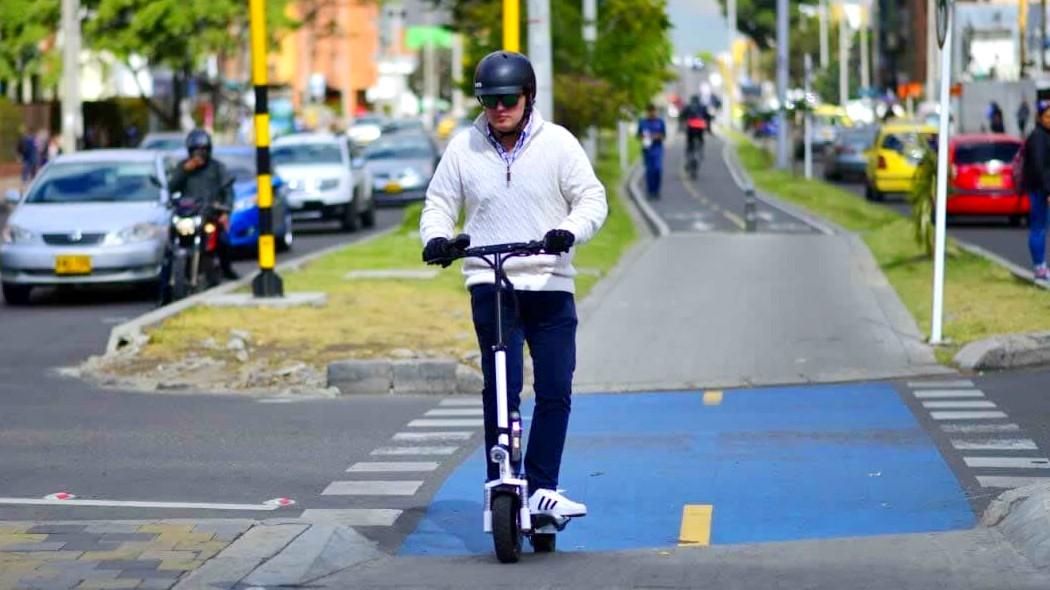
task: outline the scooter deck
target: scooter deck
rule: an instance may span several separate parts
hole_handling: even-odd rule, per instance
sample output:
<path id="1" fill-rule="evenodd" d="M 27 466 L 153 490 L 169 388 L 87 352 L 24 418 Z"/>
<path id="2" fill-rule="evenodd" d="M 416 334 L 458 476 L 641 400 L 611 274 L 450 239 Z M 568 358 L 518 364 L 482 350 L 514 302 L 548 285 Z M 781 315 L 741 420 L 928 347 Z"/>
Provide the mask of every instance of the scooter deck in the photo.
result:
<path id="1" fill-rule="evenodd" d="M 542 514 L 532 514 L 533 525 L 532 534 L 555 534 L 564 530 L 568 524 L 572 517 L 560 518 Z"/>

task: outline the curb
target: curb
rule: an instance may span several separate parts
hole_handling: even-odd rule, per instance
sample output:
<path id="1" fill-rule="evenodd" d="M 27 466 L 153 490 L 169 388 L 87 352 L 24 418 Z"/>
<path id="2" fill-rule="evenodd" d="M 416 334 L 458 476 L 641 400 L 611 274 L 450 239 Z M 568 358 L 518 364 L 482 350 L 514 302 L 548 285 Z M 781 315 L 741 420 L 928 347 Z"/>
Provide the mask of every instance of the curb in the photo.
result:
<path id="1" fill-rule="evenodd" d="M 1036 332 L 1003 335 L 968 343 L 953 357 L 953 361 L 960 369 L 972 371 L 1009 369 L 1050 364 L 1050 331 Z"/>
<path id="2" fill-rule="evenodd" d="M 215 296 L 224 295 L 251 284 L 254 275 L 245 277 L 230 283 L 225 283 L 203 292 L 146 313 L 112 328 L 107 344 L 105 354 L 110 355 L 126 347 L 144 339 L 143 329 L 157 324 L 194 306 L 207 303 L 209 299 Z M 353 242 L 338 244 L 276 264 L 276 270 L 281 271 L 295 270 L 316 259 L 349 246 L 366 243 L 397 231 L 399 224 L 387 229 Z"/>
<path id="3" fill-rule="evenodd" d="M 1037 484 L 1008 491 L 1004 493 L 990 503 L 981 520 L 981 526 L 998 528 L 1005 537 L 1037 567 L 1042 568 L 1050 567 L 1050 484 Z"/>
<path id="4" fill-rule="evenodd" d="M 327 387 L 334 387 L 339 390 L 341 395 L 382 395 L 386 394 L 407 395 L 422 395 L 475 394 L 483 389 L 483 377 L 479 371 L 452 359 L 407 359 L 403 360 L 375 359 L 366 360 L 352 359 L 330 363 L 327 367 Z"/>
<path id="5" fill-rule="evenodd" d="M 640 186 L 640 182 L 641 174 L 639 173 L 642 168 L 640 164 L 636 164 L 629 173 L 625 182 L 630 199 L 641 213 L 648 226 L 652 233 L 658 238 L 669 235 L 671 231 L 669 227 L 657 213 L 643 196 Z"/>
<path id="6" fill-rule="evenodd" d="M 982 257 L 993 263 L 1000 265 L 1016 277 L 1035 286 L 1045 289 L 1050 290 L 1050 282 L 1044 281 L 1036 281 L 1032 271 L 1013 262 L 980 246 L 963 241 L 953 237 L 953 241 L 963 250 L 977 256 Z"/>

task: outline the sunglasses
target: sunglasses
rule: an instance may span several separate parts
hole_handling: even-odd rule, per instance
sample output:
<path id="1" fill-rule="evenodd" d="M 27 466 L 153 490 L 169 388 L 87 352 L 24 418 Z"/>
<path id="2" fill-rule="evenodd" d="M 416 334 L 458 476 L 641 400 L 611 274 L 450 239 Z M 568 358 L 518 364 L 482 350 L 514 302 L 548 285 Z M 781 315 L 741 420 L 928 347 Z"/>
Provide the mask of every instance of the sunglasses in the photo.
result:
<path id="1" fill-rule="evenodd" d="M 520 94 L 507 94 L 503 95 L 485 95 L 478 97 L 479 102 L 486 108 L 493 109 L 497 107 L 497 105 L 501 104 L 506 108 L 514 108 L 518 103 L 521 96 Z"/>

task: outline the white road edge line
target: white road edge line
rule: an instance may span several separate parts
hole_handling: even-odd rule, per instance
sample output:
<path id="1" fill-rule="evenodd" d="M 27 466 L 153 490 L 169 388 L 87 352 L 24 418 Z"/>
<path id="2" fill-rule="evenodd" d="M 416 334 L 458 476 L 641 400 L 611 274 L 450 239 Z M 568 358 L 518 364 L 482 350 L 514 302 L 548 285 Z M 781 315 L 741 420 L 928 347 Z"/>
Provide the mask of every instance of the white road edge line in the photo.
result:
<path id="1" fill-rule="evenodd" d="M 411 428 L 436 427 L 480 427 L 484 425 L 483 419 L 417 419 L 409 422 L 407 426 Z"/>
<path id="2" fill-rule="evenodd" d="M 984 393 L 980 390 L 974 389 L 929 389 L 927 390 L 917 390 L 913 392 L 915 397 L 919 399 L 961 398 L 980 398 L 984 397 Z"/>
<path id="3" fill-rule="evenodd" d="M 424 472 L 435 471 L 439 466 L 439 462 L 358 462 L 348 468 L 346 472 L 356 473 L 375 472 Z"/>
<path id="4" fill-rule="evenodd" d="M 14 498 L 0 497 L 0 505 L 36 505 L 59 506 L 88 507 L 160 508 L 211 510 L 266 511 L 276 510 L 280 506 L 263 504 L 234 504 L 212 503 L 137 501 L 103 500 L 76 499 L 64 500 L 35 498 Z"/>
<path id="5" fill-rule="evenodd" d="M 906 385 L 910 388 L 960 388 L 964 387 L 969 388 L 974 386 L 973 382 L 969 380 L 933 380 L 929 381 L 909 381 Z"/>
<path id="6" fill-rule="evenodd" d="M 462 441 L 469 440 L 472 436 L 474 432 L 464 431 L 450 431 L 446 432 L 408 432 L 396 433 L 393 437 L 393 441 L 410 442 L 437 441 Z"/>
<path id="7" fill-rule="evenodd" d="M 1011 489 L 1039 483 L 1043 483 L 1050 482 L 1050 477 L 1020 476 L 977 476 L 977 480 L 980 486 L 986 488 L 990 488 Z"/>
<path id="8" fill-rule="evenodd" d="M 375 449 L 369 454 L 373 456 L 387 456 L 396 455 L 400 456 L 419 455 L 452 455 L 460 448 L 456 446 L 421 446 L 419 447 L 381 447 Z"/>
<path id="9" fill-rule="evenodd" d="M 1001 411 L 934 411 L 930 413 L 933 420 L 967 420 L 990 419 L 1003 419 L 1007 418 L 1006 413 Z"/>
<path id="10" fill-rule="evenodd" d="M 1050 459 L 1035 457 L 963 457 L 964 461 L 967 466 L 973 468 L 999 468 L 1022 469 L 1050 469 Z"/>
<path id="11" fill-rule="evenodd" d="M 321 495 L 366 495 L 389 496 L 413 496 L 425 482 L 421 481 L 395 480 L 381 480 L 377 481 L 334 481 L 323 491 Z"/>
<path id="12" fill-rule="evenodd" d="M 997 439 L 972 441 L 964 440 L 952 439 L 951 443 L 954 448 L 958 450 L 1001 450 L 1005 451 L 1022 450 L 1037 450 L 1038 448 L 1035 442 L 1030 439 Z"/>
<path id="13" fill-rule="evenodd" d="M 483 408 L 438 408 L 427 411 L 424 415 L 427 417 L 468 417 L 483 416 Z"/>
<path id="14" fill-rule="evenodd" d="M 480 406 L 484 404 L 480 398 L 448 398 L 441 401 L 439 405 L 444 406 Z"/>
<path id="15" fill-rule="evenodd" d="M 948 433 L 959 433 L 972 434 L 989 433 L 1012 432 L 1020 432 L 1020 427 L 1016 424 L 1009 423 L 1007 424 L 945 424 L 941 425 L 941 431 Z"/>
<path id="16" fill-rule="evenodd" d="M 926 401 L 922 402 L 923 407 L 929 409 L 992 409 L 998 407 L 994 402 L 986 400 L 938 400 L 936 401 Z"/>

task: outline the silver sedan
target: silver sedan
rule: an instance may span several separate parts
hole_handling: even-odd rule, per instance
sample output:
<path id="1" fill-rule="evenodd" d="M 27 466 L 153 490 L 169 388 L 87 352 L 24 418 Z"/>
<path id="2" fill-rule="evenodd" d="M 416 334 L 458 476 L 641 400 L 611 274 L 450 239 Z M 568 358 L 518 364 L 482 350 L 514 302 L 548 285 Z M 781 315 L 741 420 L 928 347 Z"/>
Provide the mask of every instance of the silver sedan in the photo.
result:
<path id="1" fill-rule="evenodd" d="M 10 304 L 27 304 L 33 287 L 49 285 L 155 282 L 158 278 L 166 245 L 171 215 L 163 165 L 159 152 L 140 150 L 96 150 L 61 156 L 43 169 L 24 196 L 10 190 L 4 197 L 17 204 L 0 239 L 0 280 L 5 300 Z"/>

